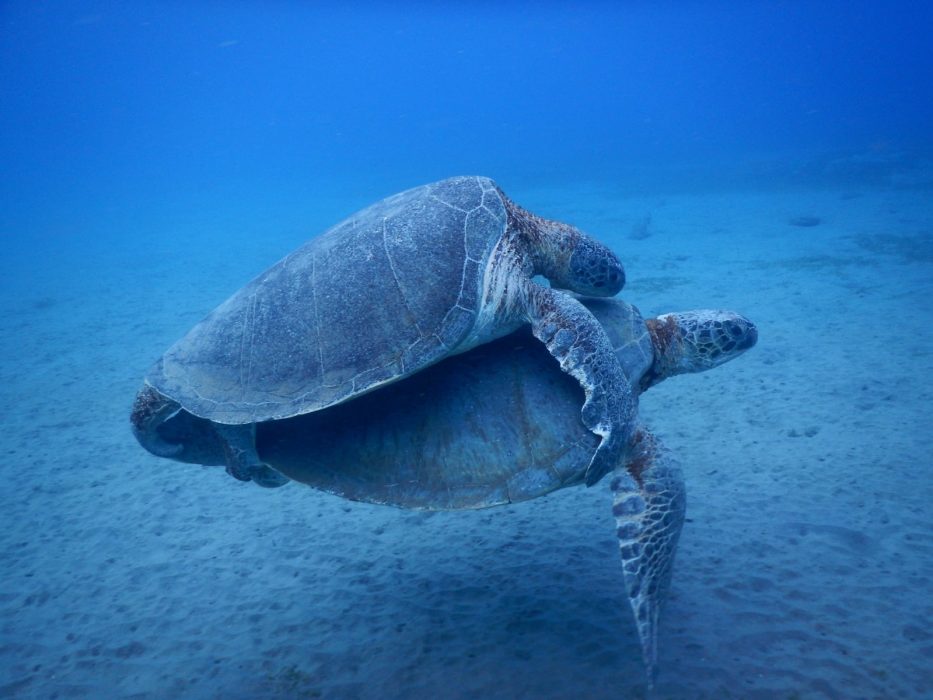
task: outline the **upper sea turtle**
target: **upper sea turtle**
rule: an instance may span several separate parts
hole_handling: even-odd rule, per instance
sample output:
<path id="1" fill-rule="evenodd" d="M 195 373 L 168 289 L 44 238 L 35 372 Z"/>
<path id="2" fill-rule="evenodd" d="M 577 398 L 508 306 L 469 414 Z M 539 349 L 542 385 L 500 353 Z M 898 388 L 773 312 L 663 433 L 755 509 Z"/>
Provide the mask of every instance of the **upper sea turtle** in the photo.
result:
<path id="1" fill-rule="evenodd" d="M 510 333 L 525 324 L 584 390 L 583 424 L 602 439 L 586 469 L 586 482 L 593 485 L 619 461 L 632 436 L 635 401 L 604 332 L 589 311 L 565 289 L 587 296 L 612 296 L 624 286 L 624 271 L 617 257 L 605 246 L 570 225 L 538 217 L 509 200 L 493 181 L 484 177 L 455 177 L 393 195 L 355 214 L 290 254 L 225 301 L 164 354 L 151 370 L 135 402 L 132 424 L 138 440 L 155 455 L 172 456 L 182 448 L 161 439 L 157 426 L 180 409 L 212 421 L 223 439 L 228 473 L 272 487 L 285 481 L 260 460 L 255 449 L 255 424 L 321 410 L 413 374 L 444 358 Z M 531 281 L 536 274 L 549 279 L 552 288 Z"/>
<path id="2" fill-rule="evenodd" d="M 353 500 L 430 510 L 479 508 L 534 498 L 583 481 L 599 440 L 578 419 L 584 392 L 527 332 L 520 332 L 457 355 L 387 388 L 322 411 L 257 425 L 256 445 L 262 461 L 287 477 Z M 632 437 L 610 480 L 626 590 L 635 618 L 650 678 L 656 666 L 658 615 L 669 582 L 673 558 L 684 517 L 685 493 L 680 469 L 655 436 L 635 419 L 629 433 Z M 756 344 L 757 328 L 744 317 L 726 311 L 690 311 L 644 320 L 636 308 L 617 299 L 588 299 L 584 302 L 603 326 L 636 402 L 640 392 L 672 375 L 709 369 L 732 359 Z M 224 447 L 211 422 L 181 410 L 158 426 L 160 437 L 181 447 L 175 459 L 209 465 L 225 464 Z"/>

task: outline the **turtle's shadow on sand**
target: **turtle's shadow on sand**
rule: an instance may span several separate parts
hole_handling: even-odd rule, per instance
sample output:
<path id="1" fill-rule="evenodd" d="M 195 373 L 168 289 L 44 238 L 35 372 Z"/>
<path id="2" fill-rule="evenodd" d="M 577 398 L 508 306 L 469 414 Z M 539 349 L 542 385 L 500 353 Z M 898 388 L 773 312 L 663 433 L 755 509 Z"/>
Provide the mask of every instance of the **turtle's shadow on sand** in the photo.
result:
<path id="1" fill-rule="evenodd" d="M 336 564 L 340 582 L 328 581 L 329 572 L 315 565 L 296 578 L 293 590 L 280 593 L 297 604 L 288 617 L 307 621 L 296 650 L 301 660 L 296 667 L 319 689 L 322 676 L 353 676 L 363 688 L 377 680 L 376 686 L 449 694 L 446 683 L 454 679 L 463 696 L 510 697 L 531 693 L 537 697 L 559 697 L 572 691 L 572 679 L 586 673 L 612 679 L 613 684 L 639 694 L 646 684 L 637 634 L 623 585 L 621 566 L 608 512 L 591 517 L 606 502 L 591 493 L 567 493 L 517 505 L 481 511 L 429 514 L 399 512 L 374 534 L 360 535 L 360 549 Z M 326 602 L 305 592 L 323 587 L 328 589 Z M 567 519 L 582 502 L 585 512 Z M 289 668 L 289 660 L 280 656 L 281 669 Z M 359 647 L 360 640 L 368 640 L 366 650 Z M 502 679 L 515 679 L 510 688 Z"/>

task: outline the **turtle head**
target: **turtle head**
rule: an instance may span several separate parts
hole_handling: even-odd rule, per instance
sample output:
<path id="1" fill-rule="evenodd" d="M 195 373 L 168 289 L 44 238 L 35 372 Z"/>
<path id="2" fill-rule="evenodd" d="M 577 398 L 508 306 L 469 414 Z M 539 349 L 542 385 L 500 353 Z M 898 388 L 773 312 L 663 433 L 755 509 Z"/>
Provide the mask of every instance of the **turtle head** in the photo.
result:
<path id="1" fill-rule="evenodd" d="M 610 297 L 618 293 L 625 284 L 624 268 L 616 255 L 606 246 L 574 226 L 566 223 L 537 216 L 511 201 L 500 191 L 500 195 L 507 212 L 510 229 L 522 239 L 530 256 L 534 273 L 546 277 L 552 286 L 571 291 L 584 296 L 599 297 Z"/>
<path id="2" fill-rule="evenodd" d="M 564 223 L 536 218 L 537 230 L 540 235 L 537 245 L 532 247 L 535 273 L 545 276 L 555 288 L 565 289 L 584 296 L 595 297 L 611 297 L 618 293 L 625 284 L 624 268 L 616 255 L 606 246 L 573 226 Z"/>
<path id="3" fill-rule="evenodd" d="M 718 366 L 735 358 L 756 344 L 758 336 L 757 328 L 750 320 L 734 312 L 718 310 L 698 310 L 685 312 L 668 313 L 646 322 L 653 343 L 655 359 L 652 367 L 643 379 L 643 388 L 647 388 L 670 376 L 678 374 L 699 372 Z"/>
<path id="4" fill-rule="evenodd" d="M 609 248 L 577 230 L 579 235 L 569 257 L 567 268 L 569 284 L 568 288 L 580 294 L 599 297 L 614 296 L 624 287 L 625 275 L 621 262 Z"/>

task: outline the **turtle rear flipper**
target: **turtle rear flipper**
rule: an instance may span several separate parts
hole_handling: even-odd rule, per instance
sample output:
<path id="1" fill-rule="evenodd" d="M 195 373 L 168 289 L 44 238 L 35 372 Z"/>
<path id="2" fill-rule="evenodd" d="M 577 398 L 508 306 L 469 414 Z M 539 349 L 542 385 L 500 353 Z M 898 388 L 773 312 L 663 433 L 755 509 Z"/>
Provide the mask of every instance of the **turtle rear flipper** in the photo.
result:
<path id="1" fill-rule="evenodd" d="M 649 682 L 653 683 L 657 668 L 657 640 L 660 609 L 669 588 L 675 552 L 685 517 L 686 497 L 681 469 L 654 435 L 643 429 L 638 429 L 633 439 L 633 448 L 629 460 L 614 471 L 611 486 L 613 493 L 613 514 L 616 518 L 626 591 L 634 614 Z"/>
<path id="2" fill-rule="evenodd" d="M 246 424 L 234 425 L 215 423 L 213 427 L 220 438 L 226 459 L 226 472 L 238 480 L 255 482 L 259 486 L 270 488 L 280 487 L 288 483 L 290 479 L 261 461 L 256 450 L 256 424 Z"/>

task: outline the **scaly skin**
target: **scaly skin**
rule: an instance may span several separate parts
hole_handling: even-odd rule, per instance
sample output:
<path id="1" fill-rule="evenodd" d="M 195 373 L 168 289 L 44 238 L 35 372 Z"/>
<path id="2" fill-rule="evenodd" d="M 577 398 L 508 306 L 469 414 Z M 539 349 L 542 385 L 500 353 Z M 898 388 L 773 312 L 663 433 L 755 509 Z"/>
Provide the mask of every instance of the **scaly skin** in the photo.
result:
<path id="1" fill-rule="evenodd" d="M 502 246 L 503 257 L 512 260 L 506 281 L 492 285 L 499 298 L 485 296 L 484 305 L 496 308 L 495 316 L 501 319 L 514 317 L 514 307 L 520 307 L 521 317 L 531 323 L 533 333 L 560 363 L 561 369 L 579 382 L 585 394 L 581 415 L 584 425 L 602 439 L 586 471 L 586 485 L 594 485 L 620 462 L 630 439 L 637 405 L 634 395 L 603 328 L 590 311 L 562 288 L 587 296 L 608 297 L 620 292 L 625 282 L 624 270 L 618 259 L 608 248 L 571 225 L 536 216 L 512 202 L 500 191 L 508 216 L 508 230 Z M 534 275 L 544 276 L 558 289 L 542 287 L 531 280 Z"/>
<path id="2" fill-rule="evenodd" d="M 655 351 L 655 361 L 652 367 L 641 380 L 643 390 L 671 376 L 707 370 L 723 364 L 756 344 L 758 336 L 757 328 L 754 323 L 734 312 L 719 310 L 697 310 L 664 314 L 646 321 Z"/>
<path id="3" fill-rule="evenodd" d="M 613 514 L 616 520 L 626 591 L 634 614 L 649 682 L 653 683 L 657 670 L 657 651 L 660 610 L 669 589 L 674 558 L 686 511 L 686 494 L 681 470 L 653 434 L 640 428 L 635 431 L 630 459 L 612 473 L 611 488 L 613 495 Z"/>

